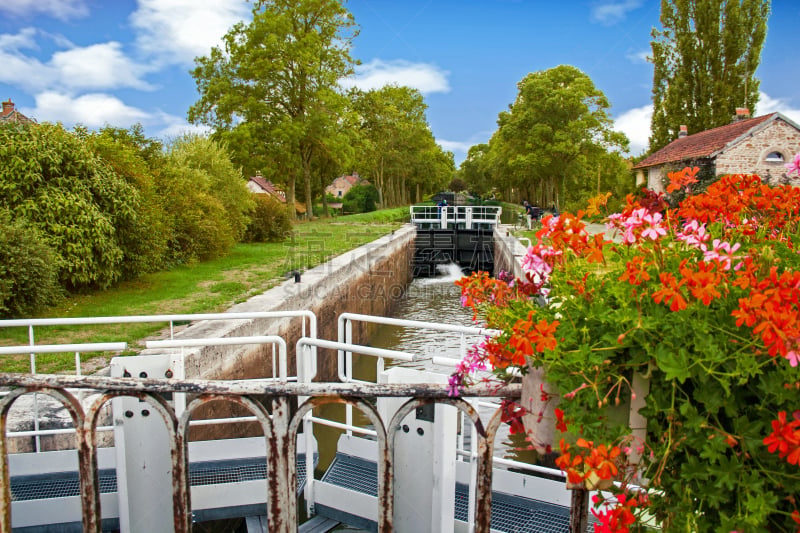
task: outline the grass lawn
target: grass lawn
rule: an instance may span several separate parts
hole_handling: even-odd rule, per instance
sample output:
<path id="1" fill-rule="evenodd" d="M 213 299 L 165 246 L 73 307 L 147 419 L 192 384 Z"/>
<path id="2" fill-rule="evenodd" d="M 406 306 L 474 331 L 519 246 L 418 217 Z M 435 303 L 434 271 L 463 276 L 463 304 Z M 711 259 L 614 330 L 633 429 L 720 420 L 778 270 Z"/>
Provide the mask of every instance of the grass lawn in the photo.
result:
<path id="1" fill-rule="evenodd" d="M 369 213 L 295 223 L 292 239 L 279 243 L 237 244 L 226 256 L 209 261 L 180 266 L 171 270 L 150 274 L 134 281 L 124 282 L 108 290 L 69 296 L 59 305 L 42 312 L 40 316 L 48 318 L 223 312 L 231 306 L 263 292 L 282 282 L 294 270 L 304 271 L 345 252 L 372 241 L 399 227 L 408 217 L 408 208 L 396 208 Z M 124 341 L 136 347 L 142 339 L 156 335 L 169 324 L 122 324 L 115 325 L 36 327 L 35 344 Z M 74 354 L 37 354 L 37 372 L 44 373 L 74 372 Z M 30 372 L 29 355 L 0 357 L 0 372 Z M 0 345 L 28 344 L 28 328 L 2 328 L 0 332 Z M 82 354 L 87 371 L 104 366 L 116 354 Z"/>

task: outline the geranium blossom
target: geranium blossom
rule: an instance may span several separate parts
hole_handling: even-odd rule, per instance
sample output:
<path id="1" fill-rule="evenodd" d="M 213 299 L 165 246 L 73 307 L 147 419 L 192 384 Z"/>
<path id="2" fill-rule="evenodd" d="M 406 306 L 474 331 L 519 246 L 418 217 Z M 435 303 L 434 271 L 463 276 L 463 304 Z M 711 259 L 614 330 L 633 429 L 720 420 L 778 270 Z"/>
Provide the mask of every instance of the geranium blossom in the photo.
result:
<path id="1" fill-rule="evenodd" d="M 743 530 L 742 524 L 785 531 L 796 530 L 793 499 L 800 491 L 800 404 L 800 248 L 800 188 L 768 185 L 755 175 L 723 176 L 698 193 L 691 190 L 698 171 L 694 168 L 676 177 L 672 208 L 653 191 L 628 196 L 621 212 L 606 217 L 608 229 L 617 232 L 623 244 L 608 242 L 602 234 L 588 235 L 580 212 L 547 220 L 525 258 L 526 279 L 493 281 L 478 274 L 460 283 L 466 304 L 483 312 L 488 326 L 503 331 L 481 347 L 482 358 L 502 379 L 512 375 L 507 369 L 536 370 L 547 378 L 539 401 L 559 403 L 532 415 L 531 423 L 551 424 L 556 438 L 535 436 L 535 444 L 545 449 L 564 437 L 557 463 L 572 483 L 583 483 L 592 476 L 619 482 L 608 490 L 615 494 L 594 510 L 598 531 L 628 531 L 648 505 L 647 515 L 676 523 L 690 521 L 699 530 L 711 530 L 723 523 L 728 530 Z M 649 414 L 645 430 L 637 434 L 613 410 L 616 404 L 625 413 L 638 392 L 642 394 Z M 756 477 L 776 498 L 762 502 L 756 511 L 744 498 Z M 624 488 L 646 478 L 659 497 L 641 502 Z M 717 502 L 711 505 L 704 495 L 707 479 L 715 479 Z M 515 424 L 521 411 L 508 408 L 503 418 Z M 643 391 L 634 383 L 646 374 L 650 389 Z M 800 176 L 800 156 L 791 172 Z M 454 388 L 468 379 L 453 379 Z M 711 470 L 711 464 L 731 466 Z M 674 467 L 693 463 L 692 469 Z"/>
<path id="2" fill-rule="evenodd" d="M 711 235 L 706 233 L 706 223 L 700 223 L 695 219 L 686 221 L 684 225 L 683 232 L 679 232 L 675 235 L 677 239 L 684 242 L 690 246 L 695 247 L 699 247 L 710 239 Z"/>
<path id="3" fill-rule="evenodd" d="M 725 270 L 730 270 L 732 266 L 733 261 L 738 261 L 744 257 L 732 255 L 742 246 L 739 242 L 732 245 L 719 239 L 713 239 L 712 248 L 709 250 L 704 243 L 700 247 L 704 253 L 704 260 L 709 261 L 718 260 Z M 743 265 L 740 261 L 735 268 L 737 270 Z"/>
<path id="4" fill-rule="evenodd" d="M 662 215 L 658 212 L 653 214 L 647 214 L 642 217 L 642 220 L 648 224 L 641 233 L 642 238 L 649 238 L 652 240 L 657 240 L 662 236 L 667 235 L 667 230 L 662 224 Z"/>
<path id="5" fill-rule="evenodd" d="M 787 169 L 787 175 L 794 173 L 800 178 L 800 152 L 794 156 L 793 160 L 790 163 L 784 164 Z"/>

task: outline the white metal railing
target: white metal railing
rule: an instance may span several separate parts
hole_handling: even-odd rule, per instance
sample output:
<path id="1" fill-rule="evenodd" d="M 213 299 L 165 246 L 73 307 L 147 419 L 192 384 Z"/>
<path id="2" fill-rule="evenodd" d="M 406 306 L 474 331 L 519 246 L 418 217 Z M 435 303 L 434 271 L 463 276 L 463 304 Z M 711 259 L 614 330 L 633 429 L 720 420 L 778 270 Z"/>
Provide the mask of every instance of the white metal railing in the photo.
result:
<path id="1" fill-rule="evenodd" d="M 342 381 L 355 387 L 375 385 L 353 378 L 352 354 L 375 357 L 379 376 L 384 369 L 384 360 L 412 362 L 428 358 L 405 352 L 352 344 L 353 322 L 361 322 L 456 333 L 461 337 L 460 358 L 466 356 L 469 336 L 495 336 L 499 331 L 485 328 L 380 317 L 345 312 L 339 318 L 338 328 L 340 341 L 329 341 L 306 336 L 298 340 L 296 353 L 297 369 L 297 384 L 288 383 L 286 343 L 282 337 L 270 336 L 207 339 L 176 339 L 165 341 L 147 341 L 147 348 L 176 348 L 236 344 L 273 344 L 273 371 L 277 368 L 279 373 L 271 379 L 256 380 L 252 383 L 273 383 L 277 386 L 309 385 L 316 374 L 317 348 L 336 350 L 339 376 Z M 354 424 L 351 403 L 346 403 L 347 417 L 344 423 L 314 417 L 312 407 L 302 414 L 302 418 L 307 450 L 313 449 L 313 423 L 323 424 L 348 432 L 380 438 L 379 431 Z M 94 347 L 126 349 L 125 343 L 89 345 L 28 346 L 14 347 L 15 353 L 65 351 L 66 347 L 85 350 Z M 470 449 L 465 449 L 462 429 L 457 444 L 457 455 L 471 463 L 473 480 L 477 478 L 478 439 L 473 430 Z M 500 465 L 560 476 L 560 471 L 496 457 L 493 462 Z M 187 425 L 200 425 L 222 423 L 259 421 L 258 415 L 223 419 L 190 421 Z M 313 505 L 313 488 L 314 482 L 313 461 L 306 461 L 307 503 Z M 475 487 L 470 487 L 469 528 L 474 528 L 476 498 Z M 475 407 L 497 408 L 497 404 L 476 397 L 468 402 Z M 177 402 L 173 408 L 176 416 L 183 417 L 184 406 L 178 406 L 178 398 L 186 393 L 173 389 L 173 398 Z M 460 359 L 436 357 L 431 360 L 436 364 L 455 366 Z M 246 318 L 283 316 L 285 313 L 248 313 Z M 71 432 L 75 430 L 41 430 L 40 435 Z M 316 319 L 311 313 L 311 329 L 316 336 Z M 310 397 L 302 393 L 298 394 L 299 404 L 307 401 Z M 219 319 L 244 318 L 231 314 L 221 314 Z M 208 315 L 162 315 L 182 317 L 175 320 Z M 309 316 L 309 312 L 288 312 L 293 316 Z M 178 382 L 186 378 L 180 375 L 165 383 Z M 462 418 L 461 427 L 465 427 L 473 421 Z M 94 431 L 110 430 L 114 427 L 94 427 Z M 240 387 L 247 387 L 246 380 L 239 380 Z M 66 381 L 60 387 L 73 382 Z M 14 433 L 7 436 L 23 436 Z M 113 376 L 109 381 L 115 383 Z"/>
<path id="2" fill-rule="evenodd" d="M 280 336 L 240 337 L 205 339 L 175 339 L 175 324 L 179 322 L 214 321 L 259 319 L 302 318 L 301 335 L 315 338 L 317 334 L 317 317 L 312 311 L 293 311 L 152 315 L 32 319 L 20 319 L 0 320 L 0 329 L 24 327 L 28 329 L 28 345 L 0 346 L 0 355 L 30 354 L 30 374 L 37 374 L 36 355 L 42 353 L 64 353 L 75 352 L 75 374 L 81 376 L 81 354 L 101 352 L 120 352 L 129 348 L 126 342 L 36 345 L 35 327 L 83 326 L 140 323 L 169 323 L 169 340 L 145 342 L 146 348 L 182 348 L 178 358 L 180 363 L 175 369 L 175 378 L 186 378 L 183 363 L 183 348 L 207 346 L 259 344 L 273 344 L 273 379 L 279 379 L 284 382 L 297 379 L 288 375 L 286 341 Z M 75 433 L 75 428 L 40 430 L 38 396 L 33 394 L 34 431 L 7 431 L 7 437 L 34 437 L 34 449 L 37 453 L 41 448 L 40 436 Z M 220 419 L 193 421 L 192 425 L 217 424 L 251 420 Z M 313 351 L 307 364 L 316 373 L 316 350 Z M 114 426 L 99 426 L 96 431 L 112 431 Z M 183 395 L 178 395 L 176 408 L 181 411 Z M 274 349 L 276 345 L 280 348 L 277 354 Z"/>
<path id="3" fill-rule="evenodd" d="M 411 223 L 421 229 L 446 229 L 450 228 L 463 229 L 489 229 L 499 224 L 503 208 L 499 206 L 439 206 L 415 205 L 410 207 Z"/>

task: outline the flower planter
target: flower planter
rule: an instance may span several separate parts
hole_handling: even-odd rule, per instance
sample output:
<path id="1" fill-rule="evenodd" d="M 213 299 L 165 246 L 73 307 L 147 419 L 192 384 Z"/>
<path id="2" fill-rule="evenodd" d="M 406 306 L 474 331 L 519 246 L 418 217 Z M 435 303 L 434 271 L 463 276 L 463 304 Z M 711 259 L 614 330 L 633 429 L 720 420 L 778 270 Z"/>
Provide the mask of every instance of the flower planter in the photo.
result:
<path id="1" fill-rule="evenodd" d="M 559 433 L 556 429 L 555 408 L 559 405 L 560 399 L 555 388 L 546 381 L 544 369 L 528 365 L 528 372 L 522 377 L 522 393 L 520 403 L 526 410 L 523 420 L 523 424 L 533 447 L 541 454 L 547 453 L 557 444 Z M 615 411 L 618 416 L 626 416 L 631 430 L 632 442 L 627 453 L 628 464 L 635 466 L 640 461 L 646 437 L 647 419 L 638 412 L 645 405 L 650 383 L 641 373 L 635 372 L 631 381 L 633 397 L 629 404 L 606 408 Z"/>
<path id="2" fill-rule="evenodd" d="M 590 490 L 588 491 L 607 490 L 613 486 L 613 480 L 609 479 L 600 479 L 595 473 L 591 473 L 582 483 L 573 483 L 567 482 L 566 486 L 568 490 Z"/>

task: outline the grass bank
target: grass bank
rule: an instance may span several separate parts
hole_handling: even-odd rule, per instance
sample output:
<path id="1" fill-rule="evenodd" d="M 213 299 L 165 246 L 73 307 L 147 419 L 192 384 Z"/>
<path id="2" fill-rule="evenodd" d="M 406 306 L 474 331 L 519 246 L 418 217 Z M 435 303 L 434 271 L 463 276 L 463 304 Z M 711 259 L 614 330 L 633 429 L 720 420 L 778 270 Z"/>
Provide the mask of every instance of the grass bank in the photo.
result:
<path id="1" fill-rule="evenodd" d="M 70 296 L 61 304 L 45 311 L 39 316 L 50 318 L 223 312 L 231 306 L 263 292 L 282 282 L 295 270 L 303 271 L 323 263 L 338 255 L 379 238 L 397 228 L 408 219 L 408 208 L 396 208 L 369 213 L 295 223 L 292 238 L 280 243 L 239 243 L 226 256 L 209 261 L 180 266 L 171 270 L 150 274 L 134 281 L 124 282 L 107 290 Z M 165 324 L 123 324 L 119 325 L 45 327 L 35 329 L 36 344 L 125 341 L 132 347 L 139 346 L 140 340 L 157 335 L 164 328 Z M 74 354 L 41 354 L 37 356 L 37 371 L 43 373 L 74 372 Z M 0 361 L 0 372 L 30 372 L 29 355 L 19 356 L 4 356 Z M 0 345 L 27 344 L 27 328 L 3 328 L 0 332 Z M 114 354 L 85 354 L 85 371 L 89 372 L 106 364 Z"/>

